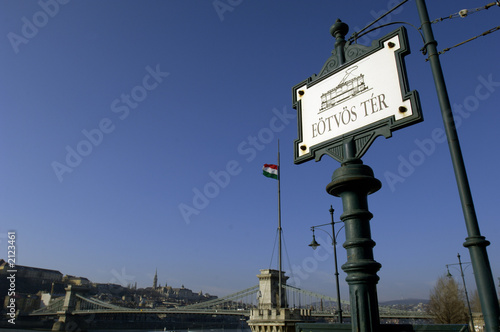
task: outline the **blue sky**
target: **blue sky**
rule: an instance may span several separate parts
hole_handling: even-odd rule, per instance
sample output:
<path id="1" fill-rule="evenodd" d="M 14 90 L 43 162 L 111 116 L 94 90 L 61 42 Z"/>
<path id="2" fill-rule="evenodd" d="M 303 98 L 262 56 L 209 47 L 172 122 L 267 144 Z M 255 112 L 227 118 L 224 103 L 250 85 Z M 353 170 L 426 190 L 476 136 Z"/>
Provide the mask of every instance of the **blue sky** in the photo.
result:
<path id="1" fill-rule="evenodd" d="M 292 107 L 292 87 L 320 70 L 334 47 L 329 28 L 338 17 L 351 26 L 349 36 L 392 7 L 396 1 L 352 1 L 341 4 L 330 1 L 128 1 L 8 0 L 0 2 L 0 131 L 1 171 L 0 228 L 1 257 L 7 258 L 6 232 L 17 231 L 17 264 L 52 269 L 104 283 L 138 283 L 139 288 L 151 285 L 156 268 L 160 283 L 223 296 L 256 285 L 259 269 L 276 268 L 276 251 L 273 256 L 278 217 L 276 181 L 260 175 L 263 163 L 276 163 L 278 138 L 281 152 L 282 219 L 285 242 L 284 267 L 301 288 L 334 296 L 333 258 L 324 233 L 317 231 L 317 239 L 326 244 L 315 253 L 307 245 L 311 240 L 310 226 L 330 222 L 329 207 L 333 205 L 337 221 L 342 212 L 341 200 L 324 191 L 339 163 L 326 156 L 319 162 L 293 164 L 293 142 L 297 137 L 296 111 Z M 416 29 L 406 24 L 412 52 L 406 59 L 410 88 L 419 92 L 425 121 L 394 133 L 391 139 L 378 138 L 363 158 L 384 186 L 369 198 L 375 260 L 381 263 L 378 299 L 427 298 L 437 278 L 446 272 L 446 264 L 457 263 L 457 252 L 468 262 L 468 252 L 462 245 L 467 235 L 447 145 L 438 134 L 443 126 L 430 68 L 421 52 L 422 41 Z M 500 275 L 497 213 L 498 163 L 496 135 L 500 115 L 496 111 L 500 102 L 499 35 L 492 33 L 441 55 L 451 101 L 457 114 L 457 126 L 482 234 L 491 242 L 488 251 L 495 281 Z M 497 26 L 500 7 L 495 7 L 464 17 L 433 24 L 439 51 Z M 486 5 L 481 1 L 429 1 L 430 18 L 446 17 L 463 9 Z M 410 1 L 383 21 L 402 21 L 420 26 L 414 1 Z M 396 29 L 398 25 L 376 30 L 359 42 L 366 44 Z M 345 275 L 341 270 L 342 299 L 349 299 Z M 469 288 L 475 288 L 471 266 L 464 271 Z M 339 245 L 339 265 L 346 261 L 345 250 Z M 337 239 L 342 244 L 345 237 L 341 230 Z M 400 175 L 398 182 L 389 179 Z"/>

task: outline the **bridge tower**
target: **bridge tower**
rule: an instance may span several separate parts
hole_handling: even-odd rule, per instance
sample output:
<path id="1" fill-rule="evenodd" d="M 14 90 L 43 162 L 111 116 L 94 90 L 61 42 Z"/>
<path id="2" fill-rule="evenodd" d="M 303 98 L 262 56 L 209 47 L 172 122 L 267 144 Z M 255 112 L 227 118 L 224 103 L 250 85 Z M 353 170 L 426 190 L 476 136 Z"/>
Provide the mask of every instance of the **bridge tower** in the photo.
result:
<path id="1" fill-rule="evenodd" d="M 310 310 L 304 309 L 290 309 L 287 304 L 286 293 L 284 286 L 288 277 L 286 277 L 282 271 L 281 281 L 282 285 L 282 292 L 279 291 L 279 275 L 280 271 L 268 269 L 266 270 L 260 270 L 261 274 L 257 275 L 259 279 L 259 303 L 257 309 L 251 309 L 250 316 L 248 324 L 253 332 L 295 332 L 295 323 L 299 322 L 303 322 L 310 317 Z M 281 300 L 279 295 L 281 293 Z"/>
<path id="2" fill-rule="evenodd" d="M 79 331 L 85 331 L 83 324 L 77 317 L 72 314 L 72 312 L 78 309 L 80 305 L 81 300 L 75 295 L 79 294 L 83 295 L 89 292 L 89 287 L 83 286 L 70 285 L 65 288 L 66 293 L 63 305 L 62 310 L 57 312 L 59 319 L 54 324 L 51 331 L 67 331 L 74 330 L 79 327 Z"/>

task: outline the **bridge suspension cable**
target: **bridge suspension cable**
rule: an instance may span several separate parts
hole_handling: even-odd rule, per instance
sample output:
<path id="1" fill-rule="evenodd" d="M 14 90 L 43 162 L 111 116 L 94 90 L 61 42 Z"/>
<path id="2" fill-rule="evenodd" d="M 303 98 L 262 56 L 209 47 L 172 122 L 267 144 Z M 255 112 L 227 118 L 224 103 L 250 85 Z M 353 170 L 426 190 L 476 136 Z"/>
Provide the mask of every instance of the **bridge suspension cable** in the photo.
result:
<path id="1" fill-rule="evenodd" d="M 221 298 L 216 299 L 185 306 L 179 307 L 177 309 L 190 309 L 203 308 L 214 307 L 221 304 L 228 302 L 234 302 L 249 296 L 256 295 L 259 290 L 259 286 L 257 285 L 246 289 L 226 296 Z"/>

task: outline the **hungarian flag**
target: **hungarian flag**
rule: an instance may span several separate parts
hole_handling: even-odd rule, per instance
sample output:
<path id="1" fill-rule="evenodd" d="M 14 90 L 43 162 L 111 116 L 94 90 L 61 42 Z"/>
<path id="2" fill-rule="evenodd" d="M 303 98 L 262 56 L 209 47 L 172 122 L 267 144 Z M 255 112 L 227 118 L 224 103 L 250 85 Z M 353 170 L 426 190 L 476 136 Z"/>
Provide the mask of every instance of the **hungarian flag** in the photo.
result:
<path id="1" fill-rule="evenodd" d="M 263 174 L 264 176 L 276 179 L 278 179 L 278 166 L 273 164 L 264 164 L 263 169 Z"/>

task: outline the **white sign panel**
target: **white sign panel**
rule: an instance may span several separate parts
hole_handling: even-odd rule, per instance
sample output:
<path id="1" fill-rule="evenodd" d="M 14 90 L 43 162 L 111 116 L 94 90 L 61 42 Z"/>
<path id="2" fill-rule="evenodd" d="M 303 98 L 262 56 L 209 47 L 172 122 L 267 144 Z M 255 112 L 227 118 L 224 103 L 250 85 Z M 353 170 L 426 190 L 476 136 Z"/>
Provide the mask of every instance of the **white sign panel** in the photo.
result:
<path id="1" fill-rule="evenodd" d="M 302 141 L 296 142 L 298 146 L 298 157 L 309 154 L 312 146 L 343 136 L 358 129 L 389 117 L 393 117 L 396 122 L 412 115 L 414 111 L 410 99 L 403 100 L 404 92 L 401 85 L 395 53 L 400 49 L 400 36 L 396 35 L 384 42 L 381 49 L 355 62 L 349 66 L 317 82 L 310 83 L 296 89 L 296 100 L 301 102 L 302 117 L 301 130 Z"/>

